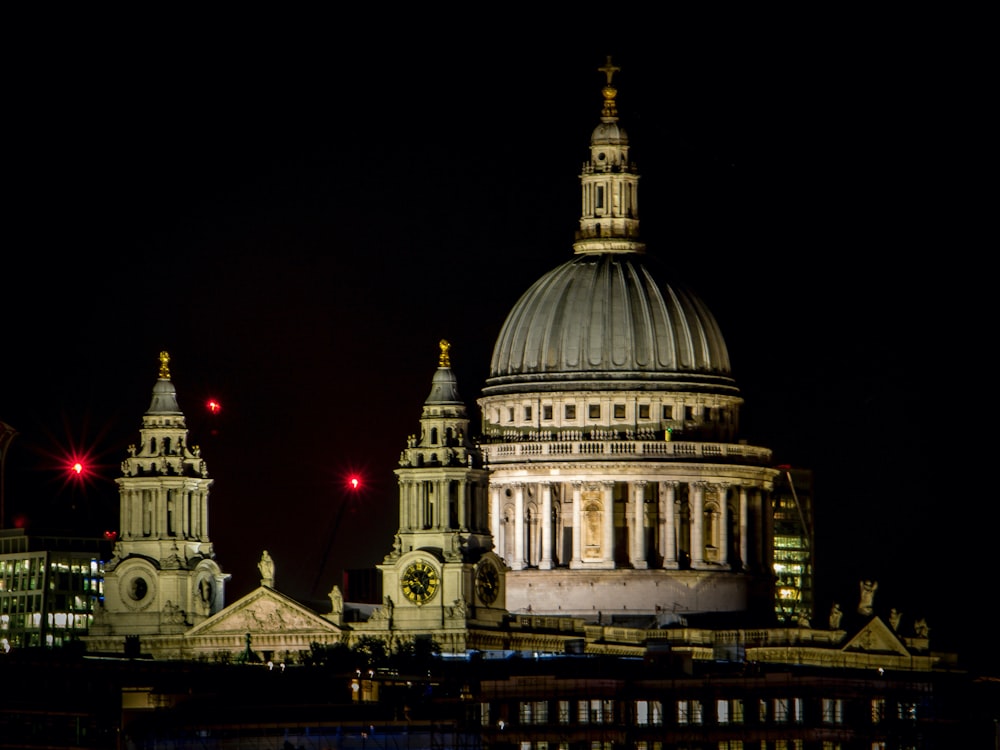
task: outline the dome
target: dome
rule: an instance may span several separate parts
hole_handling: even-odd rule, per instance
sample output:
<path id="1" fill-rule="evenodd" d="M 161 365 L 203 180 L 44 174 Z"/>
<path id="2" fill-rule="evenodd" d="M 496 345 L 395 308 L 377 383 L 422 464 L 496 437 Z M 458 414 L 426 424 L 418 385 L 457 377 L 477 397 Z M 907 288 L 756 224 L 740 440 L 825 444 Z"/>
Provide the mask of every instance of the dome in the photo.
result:
<path id="1" fill-rule="evenodd" d="M 591 146 L 612 145 L 628 145 L 628 137 L 624 128 L 622 128 L 616 120 L 609 122 L 603 122 L 598 125 L 592 133 Z"/>
<path id="2" fill-rule="evenodd" d="M 632 388 L 723 393 L 734 396 L 738 392 L 730 370 L 729 354 L 715 318 L 700 298 L 688 289 L 665 283 L 662 270 L 654 259 L 641 253 L 581 253 L 541 277 L 514 306 L 503 325 L 495 345 L 484 396 L 540 389 L 596 389 L 609 385 Z"/>

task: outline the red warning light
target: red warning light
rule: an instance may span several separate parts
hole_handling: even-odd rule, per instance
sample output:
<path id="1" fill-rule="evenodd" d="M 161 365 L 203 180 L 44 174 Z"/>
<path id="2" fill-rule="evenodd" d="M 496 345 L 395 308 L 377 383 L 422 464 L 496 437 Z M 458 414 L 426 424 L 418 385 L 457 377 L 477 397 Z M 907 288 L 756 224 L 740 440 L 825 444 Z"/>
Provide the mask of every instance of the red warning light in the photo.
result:
<path id="1" fill-rule="evenodd" d="M 207 403 L 207 407 L 210 412 L 214 414 L 218 414 L 221 410 L 221 403 L 214 399 L 210 399 Z"/>
<path id="2" fill-rule="evenodd" d="M 348 483 L 352 490 L 357 490 L 360 485 L 360 481 L 359 477 L 355 476 L 350 476 Z"/>
<path id="3" fill-rule="evenodd" d="M 78 475 L 82 475 L 84 466 L 79 462 L 75 462 L 73 465 L 71 470 Z"/>

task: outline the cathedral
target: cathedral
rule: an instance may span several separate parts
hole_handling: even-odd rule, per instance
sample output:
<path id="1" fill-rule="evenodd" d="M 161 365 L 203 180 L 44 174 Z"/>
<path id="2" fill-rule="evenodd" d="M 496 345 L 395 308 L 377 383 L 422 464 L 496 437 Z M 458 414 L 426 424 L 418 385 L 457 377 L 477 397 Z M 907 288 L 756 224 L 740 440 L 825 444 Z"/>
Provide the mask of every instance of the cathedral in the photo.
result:
<path id="1" fill-rule="evenodd" d="M 740 439 L 741 395 L 718 322 L 695 291 L 671 283 L 640 237 L 638 172 L 616 107 L 615 67 L 610 59 L 603 67 L 602 104 L 580 175 L 580 217 L 569 259 L 530 285 L 508 314 L 494 345 L 487 381 L 476 401 L 482 421 L 475 428 L 451 365 L 451 344 L 440 340 L 426 398 L 416 418 L 418 430 L 406 439 L 398 464 L 398 528 L 377 568 L 383 597 L 379 604 L 350 603 L 336 585 L 329 593 L 329 607 L 320 612 L 283 594 L 275 585 L 274 560 L 262 550 L 260 587 L 233 603 L 225 602 L 226 574 L 209 537 L 211 473 L 188 429 L 164 351 L 149 406 L 119 477 L 120 535 L 104 571 L 104 596 L 84 642 L 93 653 L 143 653 L 159 659 L 214 660 L 245 659 L 294 661 L 315 645 L 355 644 L 362 638 L 378 637 L 391 648 L 427 638 L 445 653 L 491 652 L 584 653 L 640 656 L 661 645 L 695 660 L 732 659 L 772 663 L 936 669 L 954 656 L 931 651 L 927 624 L 907 628 L 874 615 L 875 582 L 860 582 L 859 601 L 839 603 L 829 615 L 811 611 L 808 555 L 788 577 L 775 576 L 793 536 L 806 551 L 811 528 L 789 473 L 773 465 L 771 450 Z M 775 621 L 779 591 L 789 618 Z"/>

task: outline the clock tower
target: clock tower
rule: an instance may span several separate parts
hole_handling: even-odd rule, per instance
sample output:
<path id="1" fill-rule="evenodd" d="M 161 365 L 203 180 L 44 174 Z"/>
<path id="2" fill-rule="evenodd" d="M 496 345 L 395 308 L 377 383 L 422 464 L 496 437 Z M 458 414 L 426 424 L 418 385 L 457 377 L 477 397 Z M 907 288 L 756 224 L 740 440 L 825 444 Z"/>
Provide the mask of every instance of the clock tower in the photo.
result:
<path id="1" fill-rule="evenodd" d="M 104 601 L 90 630 L 91 641 L 107 651 L 126 636 L 155 636 L 181 633 L 223 609 L 225 584 L 231 577 L 220 570 L 209 535 L 209 492 L 212 482 L 199 446 L 190 444 L 184 415 L 178 406 L 176 390 L 170 376 L 168 352 L 161 352 L 158 378 L 153 388 L 151 404 L 143 417 L 138 445 L 130 446 L 118 480 L 120 500 L 119 536 L 112 559 L 105 566 Z"/>
<path id="2" fill-rule="evenodd" d="M 399 527 L 392 550 L 378 567 L 382 575 L 384 599 L 382 609 L 373 616 L 371 624 L 380 624 L 403 638 L 407 633 L 430 635 L 446 650 L 464 650 L 468 624 L 498 624 L 506 613 L 503 586 L 506 566 L 494 552 L 489 526 L 488 477 L 478 448 L 469 437 L 467 409 L 458 392 L 456 378 L 451 368 L 450 344 L 442 339 L 437 369 L 433 377 L 431 391 L 423 406 L 419 435 L 409 435 L 396 472 L 399 488 Z"/>

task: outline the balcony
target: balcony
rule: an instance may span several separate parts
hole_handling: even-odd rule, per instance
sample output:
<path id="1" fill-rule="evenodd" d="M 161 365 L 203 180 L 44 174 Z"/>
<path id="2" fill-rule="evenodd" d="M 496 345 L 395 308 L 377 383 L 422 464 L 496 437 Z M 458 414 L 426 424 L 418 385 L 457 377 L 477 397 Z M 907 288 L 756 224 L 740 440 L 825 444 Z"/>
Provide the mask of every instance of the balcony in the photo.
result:
<path id="1" fill-rule="evenodd" d="M 770 449 L 742 444 L 709 442 L 689 442 L 654 440 L 602 439 L 576 439 L 572 440 L 483 442 L 480 447 L 485 461 L 492 466 L 511 464 L 552 461 L 565 462 L 604 459 L 619 461 L 689 461 L 767 465 L 771 463 L 772 453 Z"/>

